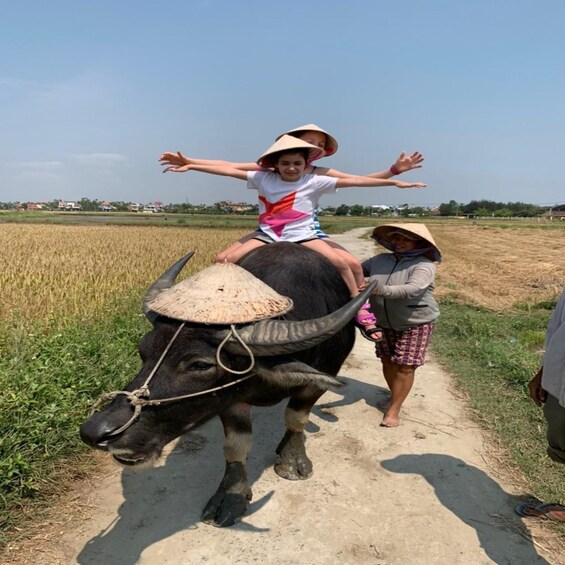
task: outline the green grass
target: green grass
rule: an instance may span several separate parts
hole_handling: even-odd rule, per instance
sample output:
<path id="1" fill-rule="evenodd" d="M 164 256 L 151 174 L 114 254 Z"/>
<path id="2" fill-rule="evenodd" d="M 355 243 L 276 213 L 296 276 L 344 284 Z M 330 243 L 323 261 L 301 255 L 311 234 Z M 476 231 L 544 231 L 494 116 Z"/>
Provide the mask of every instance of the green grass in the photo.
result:
<path id="1" fill-rule="evenodd" d="M 497 434 L 503 447 L 508 451 L 514 465 L 522 471 L 531 485 L 531 495 L 545 501 L 565 501 L 565 467 L 552 462 L 546 454 L 545 423 L 542 411 L 529 398 L 527 384 L 539 367 L 544 344 L 545 331 L 551 312 L 545 303 L 527 310 L 518 309 L 502 314 L 483 309 L 444 301 L 441 305 L 441 314 L 432 344 L 433 350 L 442 363 L 453 375 L 459 387 L 467 393 L 470 405 L 481 424 Z"/>
<path id="2" fill-rule="evenodd" d="M 79 476 L 92 462 L 91 454 L 81 442 L 77 429 L 87 416 L 90 404 L 102 393 L 119 388 L 131 380 L 139 365 L 137 342 L 149 326 L 143 317 L 131 313 L 140 311 L 137 299 L 123 307 L 110 319 L 85 325 L 78 322 L 61 328 L 37 328 L 37 332 L 15 328 L 0 328 L 0 354 L 0 430 L 0 546 L 16 534 L 14 528 L 23 525 L 25 515 L 40 512 L 48 501 L 68 479 Z"/>

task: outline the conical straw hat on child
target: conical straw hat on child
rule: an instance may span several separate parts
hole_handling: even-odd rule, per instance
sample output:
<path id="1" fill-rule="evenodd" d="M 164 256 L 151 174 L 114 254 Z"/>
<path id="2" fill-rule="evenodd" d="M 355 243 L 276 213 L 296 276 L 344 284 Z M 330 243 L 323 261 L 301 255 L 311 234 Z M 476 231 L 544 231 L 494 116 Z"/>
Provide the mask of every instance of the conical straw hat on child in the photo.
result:
<path id="1" fill-rule="evenodd" d="M 157 313 L 177 320 L 207 324 L 242 324 L 279 316 L 291 310 L 293 306 L 292 300 L 279 294 L 269 286 L 244 269 L 232 263 L 217 263 L 203 270 L 162 292 L 148 304 L 149 309 Z"/>
<path id="2" fill-rule="evenodd" d="M 391 236 L 395 233 L 399 233 L 412 240 L 424 240 L 433 249 L 423 254 L 433 261 L 441 262 L 441 252 L 439 248 L 436 244 L 431 233 L 425 225 L 420 223 L 400 223 L 396 224 L 387 224 L 378 226 L 373 230 L 372 237 L 382 246 L 392 251 L 393 247 L 391 241 Z"/>
<path id="3" fill-rule="evenodd" d="M 273 157 L 278 153 L 284 151 L 290 151 L 294 149 L 307 149 L 309 153 L 308 161 L 315 159 L 317 155 L 323 152 L 321 149 L 298 138 L 288 135 L 283 135 L 276 140 L 274 144 L 261 155 L 257 161 L 258 165 L 264 168 L 273 167 L 275 163 Z"/>
<path id="4" fill-rule="evenodd" d="M 327 140 L 323 155 L 319 155 L 316 159 L 322 156 L 328 156 L 332 155 L 337 152 L 338 148 L 338 144 L 336 139 L 329 133 L 318 126 L 314 124 L 306 124 L 283 133 L 276 138 L 276 140 L 280 139 L 284 135 L 288 135 L 295 136 L 304 133 L 308 131 L 316 131 L 324 134 Z"/>

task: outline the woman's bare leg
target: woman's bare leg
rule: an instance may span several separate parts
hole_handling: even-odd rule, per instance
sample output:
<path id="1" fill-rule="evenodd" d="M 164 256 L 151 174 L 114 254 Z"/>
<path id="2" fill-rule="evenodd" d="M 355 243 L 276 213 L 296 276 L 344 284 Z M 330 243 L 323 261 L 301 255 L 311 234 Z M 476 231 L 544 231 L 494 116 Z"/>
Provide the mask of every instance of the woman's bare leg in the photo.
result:
<path id="1" fill-rule="evenodd" d="M 387 427 L 395 427 L 399 425 L 399 415 L 402 406 L 413 386 L 416 367 L 405 365 L 395 365 L 388 362 L 385 371 L 385 364 L 383 361 L 383 373 L 391 392 L 390 404 L 387 409 L 382 421 L 382 426 Z"/>
<path id="2" fill-rule="evenodd" d="M 394 378 L 395 370 L 395 365 L 391 361 L 390 357 L 385 356 L 381 357 L 382 369 L 384 378 L 389 388 L 389 392 L 391 389 L 391 384 Z"/>

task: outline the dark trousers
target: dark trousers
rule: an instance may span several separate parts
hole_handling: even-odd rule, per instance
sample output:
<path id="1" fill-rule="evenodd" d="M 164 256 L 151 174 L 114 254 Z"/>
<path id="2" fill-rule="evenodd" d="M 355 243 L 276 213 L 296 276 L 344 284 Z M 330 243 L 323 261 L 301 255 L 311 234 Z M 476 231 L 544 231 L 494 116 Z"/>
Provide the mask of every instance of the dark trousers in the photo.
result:
<path id="1" fill-rule="evenodd" d="M 548 393 L 543 410 L 548 425 L 547 436 L 548 444 L 547 453 L 551 459 L 559 463 L 565 464 L 565 408 L 560 405 L 557 398 Z"/>

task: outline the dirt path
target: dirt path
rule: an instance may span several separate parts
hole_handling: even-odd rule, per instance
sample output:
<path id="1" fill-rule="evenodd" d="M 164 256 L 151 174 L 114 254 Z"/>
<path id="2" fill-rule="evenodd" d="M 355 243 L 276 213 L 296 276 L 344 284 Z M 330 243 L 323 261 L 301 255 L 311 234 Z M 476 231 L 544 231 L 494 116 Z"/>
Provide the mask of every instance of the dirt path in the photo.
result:
<path id="1" fill-rule="evenodd" d="M 250 510 L 239 525 L 222 530 L 199 523 L 200 511 L 217 486 L 223 472 L 221 424 L 214 420 L 177 444 L 158 468 L 137 472 L 108 465 L 108 476 L 99 484 L 80 494 L 87 516 L 64 527 L 59 536 L 38 546 L 33 563 L 76 563 L 92 565 L 269 563 L 290 565 L 351 564 L 510 564 L 565 563 L 544 549 L 546 537 L 530 539 L 529 532 L 513 512 L 517 500 L 488 449 L 488 441 L 467 415 L 464 401 L 453 391 L 450 377 L 431 359 L 417 374 L 415 387 L 407 402 L 400 428 L 392 429 L 378 427 L 382 416 L 374 404 L 384 392 L 384 382 L 370 343 L 358 337 L 354 351 L 341 371 L 347 384 L 339 395 L 330 391 L 315 405 L 307 431 L 307 448 L 316 470 L 310 481 L 290 482 L 277 477 L 272 468 L 275 448 L 283 433 L 283 406 L 254 411 L 255 442 L 250 459 L 250 477 L 255 495 Z M 336 238 L 361 259 L 373 254 L 373 244 L 356 237 L 367 230 L 358 229 Z"/>

